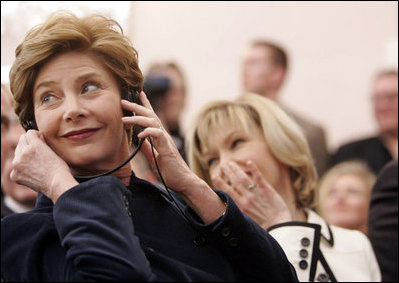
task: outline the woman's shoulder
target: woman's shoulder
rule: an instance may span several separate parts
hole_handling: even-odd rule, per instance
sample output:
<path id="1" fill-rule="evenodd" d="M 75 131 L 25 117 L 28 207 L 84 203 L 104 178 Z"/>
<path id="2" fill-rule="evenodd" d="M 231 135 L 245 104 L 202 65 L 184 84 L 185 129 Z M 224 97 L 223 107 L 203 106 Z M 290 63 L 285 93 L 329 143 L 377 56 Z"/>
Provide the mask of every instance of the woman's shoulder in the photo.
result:
<path id="1" fill-rule="evenodd" d="M 357 248 L 361 248 L 363 249 L 365 245 L 369 245 L 369 240 L 367 236 L 362 232 L 357 230 L 348 229 L 331 225 L 330 226 L 331 230 L 334 236 L 335 241 L 337 247 L 345 247 L 346 250 L 349 247 L 353 249 Z"/>
<path id="2" fill-rule="evenodd" d="M 367 238 L 367 236 L 362 232 L 358 230 L 345 228 L 337 226 L 330 224 L 330 227 L 332 231 L 336 234 L 344 235 L 348 237 L 361 238 Z"/>
<path id="3" fill-rule="evenodd" d="M 5 217 L 1 221 L 1 228 L 2 242 L 5 237 L 15 237 L 14 233 L 22 233 L 22 235 L 26 235 L 27 237 L 32 238 L 32 234 L 35 230 L 37 232 L 49 229 L 50 227 L 54 227 L 52 212 L 52 207 L 40 207 L 27 212 L 21 213 L 15 213 Z M 32 226 L 35 229 L 31 229 Z"/>

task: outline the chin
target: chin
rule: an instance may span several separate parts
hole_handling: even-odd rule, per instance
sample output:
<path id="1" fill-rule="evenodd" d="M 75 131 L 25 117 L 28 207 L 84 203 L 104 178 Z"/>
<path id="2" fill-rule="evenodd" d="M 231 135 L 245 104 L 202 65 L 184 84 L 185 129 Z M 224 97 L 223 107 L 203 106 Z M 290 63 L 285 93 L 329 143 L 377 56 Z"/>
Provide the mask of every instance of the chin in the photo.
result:
<path id="1" fill-rule="evenodd" d="M 87 170 L 100 170 L 101 164 L 105 163 L 104 162 L 104 158 L 103 156 L 95 155 L 92 153 L 86 151 L 86 153 L 84 153 L 74 154 L 73 156 L 65 158 L 64 159 L 70 168 L 72 168 L 76 170 L 80 169 Z"/>

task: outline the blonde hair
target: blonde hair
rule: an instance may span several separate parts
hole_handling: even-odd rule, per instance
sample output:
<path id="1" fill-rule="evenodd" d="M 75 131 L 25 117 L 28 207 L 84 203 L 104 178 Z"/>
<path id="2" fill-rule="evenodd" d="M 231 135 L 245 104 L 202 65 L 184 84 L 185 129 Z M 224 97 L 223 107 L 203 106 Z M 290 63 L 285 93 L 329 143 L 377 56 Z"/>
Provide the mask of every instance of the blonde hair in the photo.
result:
<path id="1" fill-rule="evenodd" d="M 234 125 L 239 125 L 248 132 L 251 125 L 255 125 L 261 129 L 268 146 L 275 158 L 290 169 L 291 183 L 295 191 L 296 200 L 298 208 L 312 207 L 315 199 L 315 188 L 317 180 L 317 175 L 306 139 L 298 125 L 282 110 L 271 100 L 256 94 L 249 93 L 238 97 L 235 101 L 222 100 L 210 102 L 202 107 L 195 118 L 186 142 L 187 155 L 189 163 L 193 171 L 201 178 L 211 185 L 208 165 L 204 161 L 202 152 L 209 144 L 208 136 L 213 132 L 211 130 L 231 122 Z"/>
<path id="2" fill-rule="evenodd" d="M 132 90 L 141 91 L 143 84 L 143 76 L 138 64 L 137 52 L 133 47 L 129 39 L 124 35 L 121 27 L 116 21 L 101 15 L 92 15 L 80 18 L 67 11 L 60 11 L 51 15 L 46 22 L 30 30 L 21 44 L 17 47 L 15 52 L 16 58 L 10 70 L 10 87 L 15 99 L 15 111 L 19 118 L 20 122 L 34 120 L 33 93 L 33 87 L 38 73 L 42 66 L 57 55 L 70 51 L 87 52 L 97 55 L 102 59 L 104 64 L 115 77 L 122 95 Z"/>
<path id="3" fill-rule="evenodd" d="M 362 180 L 368 190 L 367 193 L 371 194 L 371 190 L 374 184 L 376 179 L 376 175 L 370 170 L 366 163 L 362 161 L 352 160 L 354 161 L 346 161 L 339 163 L 332 167 L 326 172 L 323 175 L 320 179 L 318 185 L 319 200 L 316 207 L 317 210 L 320 215 L 323 216 L 323 212 L 322 210 L 324 206 L 326 198 L 334 183 L 338 178 L 344 175 L 352 175 L 356 176 L 361 180 Z"/>

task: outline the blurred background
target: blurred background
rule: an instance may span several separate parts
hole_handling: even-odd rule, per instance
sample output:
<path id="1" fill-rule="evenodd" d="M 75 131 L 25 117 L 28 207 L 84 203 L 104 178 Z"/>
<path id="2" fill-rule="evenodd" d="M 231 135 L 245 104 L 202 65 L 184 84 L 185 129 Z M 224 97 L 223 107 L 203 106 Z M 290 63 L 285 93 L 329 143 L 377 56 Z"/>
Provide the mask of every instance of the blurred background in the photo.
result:
<path id="1" fill-rule="evenodd" d="M 174 61 L 182 67 L 187 85 L 187 101 L 181 122 L 183 133 L 187 131 L 194 114 L 201 105 L 210 100 L 220 98 L 232 99 L 241 93 L 241 58 L 245 45 L 250 41 L 256 39 L 272 40 L 285 48 L 289 56 L 290 64 L 287 79 L 282 89 L 281 98 L 284 103 L 325 128 L 329 150 L 334 151 L 341 143 L 371 135 L 377 131 L 371 105 L 371 86 L 374 75 L 383 68 L 398 68 L 398 1 L 336 1 L 332 2 L 300 1 L 269 1 L 265 2 L 251 1 L 200 1 L 196 2 L 150 1 L 1 1 L 1 81 L 7 83 L 9 68 L 15 58 L 14 51 L 29 29 L 45 20 L 50 13 L 60 9 L 68 9 L 80 16 L 94 12 L 99 12 L 118 20 L 138 51 L 141 68 L 144 74 L 153 62 Z"/>

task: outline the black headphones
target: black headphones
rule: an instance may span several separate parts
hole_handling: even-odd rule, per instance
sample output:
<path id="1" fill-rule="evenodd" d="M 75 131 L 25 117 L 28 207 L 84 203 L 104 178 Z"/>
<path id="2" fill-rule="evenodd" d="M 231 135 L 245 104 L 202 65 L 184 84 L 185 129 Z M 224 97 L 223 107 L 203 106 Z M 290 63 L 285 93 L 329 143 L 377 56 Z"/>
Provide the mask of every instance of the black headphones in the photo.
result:
<path id="1" fill-rule="evenodd" d="M 137 135 L 144 129 L 143 127 L 134 125 L 133 130 L 132 136 L 133 142 L 136 147 L 135 151 L 131 154 L 127 160 L 115 168 L 105 172 L 97 175 L 87 176 L 74 176 L 79 182 L 83 181 L 97 177 L 108 175 L 118 170 L 125 165 L 137 154 L 141 147 L 145 139 L 141 139 L 139 142 Z M 142 105 L 139 96 L 139 90 L 133 90 L 129 87 L 125 87 L 126 91 L 122 91 L 122 98 L 131 102 Z M 32 117 L 32 120 L 25 120 L 21 122 L 21 123 L 26 132 L 31 129 L 38 130 L 38 128 L 34 117 Z M 123 116 L 131 116 L 132 112 L 123 109 Z M 133 117 L 135 114 L 133 111 Z"/>
<path id="2" fill-rule="evenodd" d="M 22 126 L 25 130 L 26 131 L 31 130 L 29 129 L 38 130 L 36 123 L 33 117 L 33 120 L 25 120 L 21 122 Z"/>

